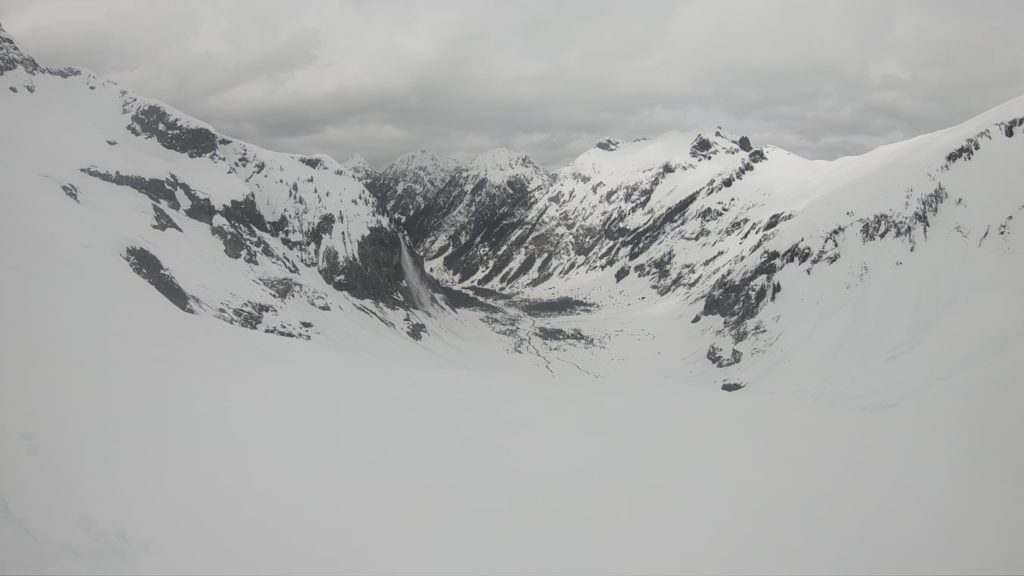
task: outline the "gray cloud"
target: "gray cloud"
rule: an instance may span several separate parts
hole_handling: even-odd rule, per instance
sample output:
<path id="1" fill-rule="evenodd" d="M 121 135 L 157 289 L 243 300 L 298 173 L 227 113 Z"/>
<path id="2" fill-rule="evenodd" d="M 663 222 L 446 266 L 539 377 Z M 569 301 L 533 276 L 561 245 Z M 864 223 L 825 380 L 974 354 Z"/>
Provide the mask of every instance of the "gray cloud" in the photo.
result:
<path id="1" fill-rule="evenodd" d="M 50 64 L 83 66 L 201 118 L 226 133 L 275 149 L 300 152 L 325 152 L 339 158 L 358 151 L 378 166 L 407 151 L 425 148 L 465 158 L 498 145 L 523 150 L 547 166 L 565 163 L 606 135 L 628 138 L 719 125 L 812 158 L 831 158 L 945 127 L 1024 93 L 1022 68 L 1024 3 L 1010 2 L 627 2 L 582 1 L 338 2 L 175 1 L 162 3 L 113 0 L 0 0 L 0 22 L 41 60 Z"/>

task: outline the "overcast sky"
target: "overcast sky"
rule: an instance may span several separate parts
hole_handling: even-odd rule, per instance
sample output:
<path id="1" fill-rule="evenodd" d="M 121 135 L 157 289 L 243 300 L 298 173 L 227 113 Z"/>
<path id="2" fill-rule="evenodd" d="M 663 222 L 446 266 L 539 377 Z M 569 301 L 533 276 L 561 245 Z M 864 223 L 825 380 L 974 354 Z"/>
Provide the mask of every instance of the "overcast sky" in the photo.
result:
<path id="1" fill-rule="evenodd" d="M 424 148 L 464 158 L 497 146 L 523 150 L 548 167 L 564 164 L 605 136 L 631 138 L 720 124 L 733 133 L 751 135 L 755 145 L 771 143 L 811 158 L 833 158 L 951 125 L 1024 93 L 1024 2 L 822 2 L 639 2 L 557 1 L 518 2 L 256 1 L 0 0 L 0 24 L 45 64 L 82 66 L 208 122 L 221 132 L 277 150 L 307 153 L 324 152 L 341 159 L 357 151 L 378 167 L 407 151 Z"/>

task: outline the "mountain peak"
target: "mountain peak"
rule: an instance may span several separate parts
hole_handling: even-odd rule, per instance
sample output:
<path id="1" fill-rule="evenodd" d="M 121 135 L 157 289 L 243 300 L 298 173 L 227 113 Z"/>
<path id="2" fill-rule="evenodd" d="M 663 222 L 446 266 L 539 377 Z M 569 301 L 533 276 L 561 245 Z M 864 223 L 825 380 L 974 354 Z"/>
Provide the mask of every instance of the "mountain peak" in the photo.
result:
<path id="1" fill-rule="evenodd" d="M 535 163 L 531 157 L 525 153 L 514 151 L 504 147 L 499 147 L 480 154 L 470 162 L 468 169 L 492 180 L 500 180 L 516 174 L 532 177 L 544 176 L 548 173 Z"/>
<path id="2" fill-rule="evenodd" d="M 361 173 L 372 171 L 372 168 L 366 159 L 358 153 L 354 153 L 341 163 L 342 166 L 349 171 Z"/>
<path id="3" fill-rule="evenodd" d="M 383 201 L 388 208 L 397 213 L 408 212 L 421 208 L 426 200 L 434 195 L 462 166 L 456 159 L 423 149 L 401 155 L 379 173 L 377 186 L 394 190 Z"/>
<path id="4" fill-rule="evenodd" d="M 57 75 L 65 78 L 82 74 L 77 68 L 48 68 L 40 65 L 27 51 L 22 48 L 14 38 L 0 26 L 0 76 L 20 68 L 30 75 L 41 74 L 39 73 Z"/>
<path id="5" fill-rule="evenodd" d="M 350 173 L 354 177 L 365 184 L 368 177 L 376 174 L 373 169 L 364 157 L 355 152 L 341 163 L 342 167 Z"/>
<path id="6" fill-rule="evenodd" d="M 0 26 L 0 75 L 16 69 L 20 67 L 25 69 L 28 73 L 34 73 L 39 67 L 38 63 L 20 47 L 13 37 Z"/>
<path id="7" fill-rule="evenodd" d="M 352 153 L 347 159 L 342 162 L 343 166 L 348 167 L 360 166 L 364 166 L 369 167 L 369 163 L 367 161 L 363 156 L 358 153 Z"/>
<path id="8" fill-rule="evenodd" d="M 390 172 L 416 170 L 426 169 L 427 170 L 440 170 L 446 172 L 452 171 L 458 168 L 460 164 L 457 160 L 432 151 L 422 149 L 417 151 L 406 153 L 400 156 L 385 169 L 385 172 Z"/>

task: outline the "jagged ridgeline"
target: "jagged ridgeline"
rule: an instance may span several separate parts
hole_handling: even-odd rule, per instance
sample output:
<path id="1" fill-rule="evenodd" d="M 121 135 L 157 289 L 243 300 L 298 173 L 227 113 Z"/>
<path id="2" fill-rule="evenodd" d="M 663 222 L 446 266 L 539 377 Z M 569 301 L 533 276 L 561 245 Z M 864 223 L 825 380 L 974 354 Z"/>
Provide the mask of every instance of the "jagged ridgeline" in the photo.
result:
<path id="1" fill-rule="evenodd" d="M 509 290 L 539 287 L 554 279 L 597 273 L 613 268 L 618 282 L 633 272 L 649 281 L 662 296 L 687 283 L 684 271 L 672 271 L 673 251 L 652 249 L 690 219 L 690 207 L 703 196 L 710 196 L 731 187 L 767 158 L 762 150 L 753 148 L 748 137 L 732 138 L 719 129 L 709 133 L 672 133 L 653 142 L 643 140 L 625 144 L 608 138 L 565 168 L 550 174 L 526 155 L 503 149 L 487 152 L 465 165 L 426 150 L 405 155 L 379 173 L 364 171 L 360 178 L 391 212 L 403 218 L 412 244 L 430 260 L 441 263 L 432 270 L 454 283 Z M 687 193 L 655 194 L 662 186 L 675 184 L 685 172 L 687 181 L 696 183 Z M 704 206 L 697 216 L 704 223 L 723 214 L 720 206 Z M 655 158 L 648 153 L 655 145 L 669 154 Z M 622 168 L 620 159 L 633 166 Z"/>

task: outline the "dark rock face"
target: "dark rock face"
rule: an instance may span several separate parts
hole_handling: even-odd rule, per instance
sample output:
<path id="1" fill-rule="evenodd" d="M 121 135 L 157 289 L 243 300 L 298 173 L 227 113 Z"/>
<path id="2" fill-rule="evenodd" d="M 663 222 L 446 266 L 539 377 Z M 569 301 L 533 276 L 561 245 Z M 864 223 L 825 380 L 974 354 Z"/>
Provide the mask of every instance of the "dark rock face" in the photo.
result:
<path id="1" fill-rule="evenodd" d="M 294 273 L 298 271 L 297 265 L 287 256 L 276 251 L 262 234 L 277 235 L 287 226 L 287 221 L 269 223 L 256 204 L 254 197 L 250 194 L 239 200 L 233 200 L 218 210 L 206 196 L 171 174 L 165 179 L 150 178 L 105 172 L 93 167 L 82 169 L 85 174 L 110 183 L 131 188 L 153 201 L 156 221 L 155 228 L 163 230 L 170 228 L 181 229 L 169 214 L 160 208 L 159 204 L 178 212 L 182 208 L 178 195 L 179 191 L 188 200 L 188 207 L 183 210 L 186 216 L 210 226 L 210 232 L 224 244 L 225 254 L 234 259 L 242 258 L 250 264 L 258 264 L 260 255 Z M 307 246 L 300 242 L 287 245 L 293 249 L 304 250 Z M 219 213 L 227 222 L 213 225 L 213 220 Z"/>
<path id="2" fill-rule="evenodd" d="M 531 300 L 516 302 L 512 304 L 523 312 L 531 316 L 549 316 L 570 315 L 589 312 L 595 308 L 594 304 L 569 297 L 562 297 L 551 300 Z"/>
<path id="3" fill-rule="evenodd" d="M 261 302 L 248 301 L 242 306 L 235 308 L 230 313 L 239 320 L 239 326 L 253 330 L 263 323 L 263 315 L 272 312 L 276 312 L 275 308 L 269 304 L 265 304 Z"/>
<path id="4" fill-rule="evenodd" d="M 229 322 L 248 329 L 257 329 L 263 322 L 266 313 L 276 312 L 276 309 L 271 305 L 259 302 L 247 301 L 240 306 L 231 309 L 227 312 L 230 316 Z"/>
<path id="5" fill-rule="evenodd" d="M 943 184 L 939 183 L 933 191 L 918 198 L 914 206 L 914 210 L 909 216 L 893 213 L 879 213 L 857 220 L 861 225 L 859 231 L 861 240 L 866 243 L 883 239 L 890 235 L 894 238 L 906 239 L 912 250 L 916 247 L 917 240 L 914 233 L 920 231 L 925 241 L 931 224 L 930 218 L 936 215 L 943 204 L 948 198 L 948 193 Z"/>
<path id="6" fill-rule="evenodd" d="M 764 153 L 761 149 L 756 149 L 749 152 L 748 158 L 750 162 L 756 164 L 765 161 L 766 157 Z"/>
<path id="7" fill-rule="evenodd" d="M 407 335 L 417 341 L 421 341 L 427 332 L 426 325 L 420 322 L 412 322 L 408 316 L 406 319 L 407 324 L 406 331 Z"/>
<path id="8" fill-rule="evenodd" d="M 955 163 L 959 161 L 968 161 L 973 157 L 974 153 L 981 150 L 981 140 L 991 140 L 991 134 L 987 129 L 969 138 L 962 145 L 947 154 L 946 158 L 946 162 L 943 167 L 946 170 Z"/>
<path id="9" fill-rule="evenodd" d="M 741 136 L 738 141 L 737 144 L 742 151 L 747 153 L 751 152 L 753 148 L 749 139 L 747 136 Z"/>
<path id="10" fill-rule="evenodd" d="M 700 134 L 693 142 L 690 149 L 690 156 L 696 159 L 705 159 L 709 158 L 714 147 L 713 143 L 707 138 Z"/>
<path id="11" fill-rule="evenodd" d="M 250 227 L 265 233 L 270 233 L 267 221 L 255 203 L 255 199 L 252 194 L 244 196 L 242 200 L 233 200 L 222 208 L 221 213 L 227 220 L 233 224 L 240 225 L 244 227 Z"/>
<path id="12" fill-rule="evenodd" d="M 169 215 L 161 208 L 156 204 L 152 204 L 154 219 L 154 223 L 152 224 L 152 228 L 162 231 L 173 229 L 182 232 L 182 230 L 170 215 Z"/>
<path id="13" fill-rule="evenodd" d="M 776 213 L 771 215 L 766 223 L 762 229 L 762 232 L 766 232 L 771 230 L 778 226 L 783 220 L 785 216 L 783 213 Z"/>
<path id="14" fill-rule="evenodd" d="M 233 259 L 241 258 L 246 262 L 254 265 L 259 264 L 259 257 L 262 256 L 269 261 L 277 264 L 292 273 L 298 272 L 299 268 L 287 255 L 277 252 L 258 230 L 243 222 L 229 221 L 225 224 L 216 224 L 210 227 L 210 232 L 223 243 L 226 255 Z"/>
<path id="15" fill-rule="evenodd" d="M 339 253 L 333 247 L 329 247 L 324 250 L 323 259 L 319 267 L 319 271 L 323 279 L 327 282 L 333 285 L 340 277 L 342 272 L 342 264 Z"/>
<path id="16" fill-rule="evenodd" d="M 443 286 L 439 286 L 440 290 L 449 306 L 455 309 L 468 309 L 479 310 L 487 312 L 498 312 L 499 308 L 471 294 L 455 288 Z M 469 287 L 469 290 L 484 297 L 499 300 L 506 297 L 488 289 L 475 287 Z M 492 296 L 487 293 L 498 294 L 498 296 Z M 478 290 L 484 290 L 483 294 L 479 293 Z"/>
<path id="17" fill-rule="evenodd" d="M 585 346 L 592 346 L 594 343 L 594 339 L 587 335 L 577 328 L 569 330 L 540 326 L 535 330 L 535 334 L 544 341 L 565 342 L 572 342 L 581 344 Z"/>
<path id="18" fill-rule="evenodd" d="M 332 309 L 328 299 L 324 294 L 317 290 L 311 288 L 291 278 L 282 276 L 283 277 L 266 277 L 260 279 L 260 283 L 269 289 L 278 300 L 282 301 L 286 301 L 294 297 L 302 297 L 312 306 L 322 311 L 329 311 Z M 312 326 L 303 326 L 307 328 Z"/>
<path id="19" fill-rule="evenodd" d="M 607 138 L 601 141 L 596 144 L 596 148 L 606 151 L 614 151 L 618 149 L 620 145 L 619 141 L 611 138 Z"/>
<path id="20" fill-rule="evenodd" d="M 19 67 L 20 62 L 5 54 L 0 54 L 0 75 L 15 69 Z M 0 43 L 6 42 L 5 38 L 0 37 Z M 11 91 L 16 93 L 16 89 L 11 86 Z"/>
<path id="21" fill-rule="evenodd" d="M 183 311 L 191 314 L 195 313 L 191 305 L 189 295 L 184 291 L 171 274 L 154 254 L 143 248 L 135 246 L 130 246 L 125 251 L 124 258 L 134 272 L 145 280 L 173 304 Z"/>
<path id="22" fill-rule="evenodd" d="M 311 339 L 310 335 L 303 330 L 297 329 L 286 324 L 266 327 L 264 333 L 290 338 L 305 340 L 309 340 Z M 304 325 L 303 328 L 307 328 Z"/>
<path id="23" fill-rule="evenodd" d="M 659 295 L 664 296 L 681 285 L 684 280 L 684 274 L 680 273 L 673 277 L 671 267 L 673 261 L 675 257 L 674 253 L 671 249 L 658 256 L 637 264 L 633 268 L 638 277 L 648 279 Z"/>
<path id="24" fill-rule="evenodd" d="M 260 301 L 245 301 L 241 305 L 220 307 L 215 315 L 218 319 L 233 325 L 252 330 L 261 330 L 265 333 L 279 336 L 304 340 L 310 340 L 313 323 L 306 321 L 300 321 L 298 326 L 287 322 L 276 321 L 267 315 L 277 314 L 277 307 Z"/>
<path id="25" fill-rule="evenodd" d="M 217 211 L 208 197 L 199 195 L 186 184 L 180 183 L 179 185 L 190 203 L 189 207 L 185 209 L 185 215 L 194 220 L 210 225 Z"/>
<path id="26" fill-rule="evenodd" d="M 315 248 L 318 254 L 324 237 L 329 235 L 332 233 L 336 220 L 334 214 L 324 214 L 319 220 L 311 232 L 310 239 Z"/>
<path id="27" fill-rule="evenodd" d="M 249 196 L 243 201 L 232 201 L 231 205 L 223 207 L 220 214 L 227 222 L 211 225 L 210 232 L 223 243 L 225 254 L 234 259 L 242 258 L 248 263 L 255 265 L 259 263 L 259 255 L 293 273 L 298 272 L 299 268 L 288 256 L 275 250 L 263 234 L 274 234 L 260 212 L 255 208 L 255 204 Z M 297 242 L 289 248 L 302 250 L 306 246 Z"/>
<path id="28" fill-rule="evenodd" d="M 247 251 L 247 244 L 239 233 L 232 228 L 217 225 L 210 228 L 211 233 L 223 243 L 225 255 L 233 259 L 240 259 L 245 253 L 247 262 L 255 265 L 258 261 L 255 255 L 252 251 Z"/>
<path id="29" fill-rule="evenodd" d="M 680 221 L 686 214 L 691 205 L 697 200 L 702 191 L 698 190 L 677 203 L 651 220 L 646 224 L 630 234 L 622 244 L 629 247 L 629 259 L 634 260 L 643 254 L 666 231 L 667 227 Z"/>
<path id="30" fill-rule="evenodd" d="M 782 266 L 781 256 L 776 250 L 762 253 L 762 262 L 752 270 L 743 273 L 736 277 L 725 275 L 718 278 L 706 296 L 702 312 L 704 316 L 717 315 L 723 318 L 736 341 L 741 341 L 747 338 L 746 322 L 754 318 L 758 314 L 768 298 L 774 275 Z M 709 349 L 709 360 L 712 353 Z"/>
<path id="31" fill-rule="evenodd" d="M 1004 137 L 1011 138 L 1015 135 L 1015 128 L 1019 127 L 1024 126 L 1024 117 L 1018 117 L 1020 118 L 1015 118 L 1008 121 L 999 123 L 999 126 L 1003 128 Z"/>
<path id="32" fill-rule="evenodd" d="M 754 165 L 749 161 L 743 161 L 740 166 L 728 175 L 722 178 L 721 182 L 715 184 L 711 184 L 708 188 L 708 194 L 714 194 L 726 188 L 730 188 L 733 184 L 743 179 L 746 174 L 754 170 Z"/>
<path id="33" fill-rule="evenodd" d="M 72 184 L 65 184 L 61 186 L 61 190 L 65 193 L 65 195 L 73 200 L 77 203 L 79 203 L 79 191 L 77 187 Z"/>
<path id="34" fill-rule="evenodd" d="M 94 167 L 80 169 L 83 173 L 106 182 L 121 186 L 129 187 L 146 196 L 155 203 L 163 203 L 174 210 L 180 209 L 180 204 L 175 194 L 178 182 L 169 179 L 165 180 L 146 178 L 130 175 L 124 175 L 119 172 L 112 174 L 98 170 Z"/>
<path id="35" fill-rule="evenodd" d="M 740 390 L 746 387 L 746 385 L 742 383 L 736 382 L 730 383 L 723 383 L 721 386 L 721 390 L 728 392 L 732 392 Z"/>
<path id="36" fill-rule="evenodd" d="M 74 68 L 55 68 L 41 66 L 33 57 L 22 51 L 15 41 L 0 27 L 0 76 L 21 67 L 29 75 L 45 74 L 63 78 L 67 78 L 80 75 L 81 71 Z"/>
<path id="37" fill-rule="evenodd" d="M 534 213 L 536 194 L 550 183 L 550 178 L 528 157 L 505 151 L 496 151 L 494 155 L 479 159 L 470 165 L 453 167 L 431 158 L 429 170 L 410 169 L 386 170 L 374 184 L 374 192 L 400 221 L 412 247 L 429 259 L 444 256 L 442 264 L 458 283 L 464 283 L 476 276 L 475 284 L 486 285 L 496 282 L 507 284 L 534 273 L 549 274 L 550 251 L 544 237 L 534 237 L 534 231 L 543 214 Z"/>
<path id="38" fill-rule="evenodd" d="M 711 363 L 720 368 L 731 366 L 740 362 L 742 358 L 742 352 L 733 348 L 729 355 L 725 355 L 722 348 L 716 344 L 712 344 L 707 351 L 707 358 Z"/>
<path id="39" fill-rule="evenodd" d="M 325 250 L 323 263 L 320 269 L 322 277 L 337 289 L 349 293 L 358 299 L 371 299 L 393 307 L 404 307 L 411 299 L 405 292 L 401 262 L 401 240 L 395 231 L 380 226 L 370 228 L 369 233 L 358 241 L 357 258 L 350 257 L 341 262 L 338 255 L 331 247 Z"/>
<path id="40" fill-rule="evenodd" d="M 945 163 L 940 169 L 947 172 L 953 164 L 962 161 L 969 161 L 973 156 L 977 152 L 981 149 L 983 141 L 988 141 L 992 140 L 992 134 L 990 129 L 986 129 L 979 132 L 972 137 L 967 138 L 963 144 L 947 154 Z M 1012 138 L 1016 127 L 1024 126 L 1024 117 L 1021 117 L 1002 122 L 997 123 L 996 126 L 1002 129 L 1003 135 L 1008 138 Z"/>
<path id="41" fill-rule="evenodd" d="M 301 284 L 287 277 L 279 277 L 277 278 L 265 278 L 261 279 L 261 283 L 272 291 L 277 298 L 281 300 L 286 300 L 301 289 Z"/>
<path id="42" fill-rule="evenodd" d="M 173 117 L 162 107 L 155 105 L 146 105 L 134 113 L 127 129 L 134 135 L 149 138 L 155 138 L 160 145 L 167 149 L 181 153 L 193 158 L 210 155 L 217 150 L 218 138 L 213 132 L 205 128 L 188 126 Z"/>
<path id="43" fill-rule="evenodd" d="M 321 158 L 313 157 L 307 157 L 299 157 L 298 160 L 306 166 L 316 170 L 323 169 L 325 168 L 323 160 Z"/>
<path id="44" fill-rule="evenodd" d="M 503 282 L 507 283 L 515 281 L 531 271 L 536 263 L 536 254 L 528 254 L 512 274 L 503 276 Z"/>
<path id="45" fill-rule="evenodd" d="M 5 35 L 0 27 L 0 75 L 6 73 L 21 67 L 29 74 L 35 74 L 42 70 L 42 67 L 30 56 L 22 52 L 13 39 Z"/>
<path id="46" fill-rule="evenodd" d="M 507 271 L 516 250 L 522 247 L 529 237 L 529 232 L 521 233 L 527 225 L 526 219 L 531 203 L 531 193 L 526 182 L 516 178 L 496 183 L 483 179 L 473 182 L 465 177 L 454 177 L 439 193 L 439 197 L 448 199 L 444 205 L 431 205 L 411 216 L 406 225 L 415 246 L 420 247 L 459 206 L 465 206 L 466 216 L 462 222 L 458 222 L 446 240 L 451 250 L 443 260 L 445 267 L 462 282 L 483 270 L 487 270 L 485 284 L 505 272 L 502 281 L 508 283 L 516 271 Z M 531 269 L 538 256 L 528 254 L 523 265 Z M 518 273 L 517 278 L 525 274 L 525 270 Z"/>

